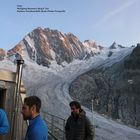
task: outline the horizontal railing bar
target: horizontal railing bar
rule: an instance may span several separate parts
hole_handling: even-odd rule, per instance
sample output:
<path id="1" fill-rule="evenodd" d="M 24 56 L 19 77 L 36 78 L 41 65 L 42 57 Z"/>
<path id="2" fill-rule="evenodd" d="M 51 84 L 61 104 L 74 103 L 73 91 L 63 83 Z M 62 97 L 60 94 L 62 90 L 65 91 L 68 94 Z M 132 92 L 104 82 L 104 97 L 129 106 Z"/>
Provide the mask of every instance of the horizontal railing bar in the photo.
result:
<path id="1" fill-rule="evenodd" d="M 65 119 L 58 116 L 56 116 L 47 112 L 42 112 L 42 114 L 47 114 L 51 116 L 55 117 L 64 121 L 65 121 Z"/>

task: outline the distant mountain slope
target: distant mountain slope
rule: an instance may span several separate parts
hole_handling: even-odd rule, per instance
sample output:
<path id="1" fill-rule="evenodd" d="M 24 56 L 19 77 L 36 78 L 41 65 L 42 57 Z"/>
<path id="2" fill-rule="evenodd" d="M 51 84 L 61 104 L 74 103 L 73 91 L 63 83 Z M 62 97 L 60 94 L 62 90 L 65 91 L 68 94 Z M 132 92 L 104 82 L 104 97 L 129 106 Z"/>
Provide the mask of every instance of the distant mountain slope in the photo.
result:
<path id="1" fill-rule="evenodd" d="M 98 112 L 102 114 L 105 114 L 115 119 L 119 119 L 129 125 L 134 125 L 132 126 L 140 127 L 140 44 L 137 44 L 137 46 L 130 55 L 127 56 L 120 61 L 117 62 L 112 65 L 107 65 L 107 63 L 103 64 L 103 65 L 95 69 L 94 69 L 87 73 L 82 75 L 75 80 L 71 85 L 70 89 L 70 93 L 72 97 L 77 98 L 86 106 L 90 108 L 91 106 L 91 99 L 95 100 L 94 101 L 94 109 Z M 111 59 L 107 61 L 111 64 Z"/>
<path id="2" fill-rule="evenodd" d="M 133 52 L 130 56 L 125 62 L 125 68 L 131 70 L 140 70 L 140 44 L 137 44 L 137 46 L 133 51 Z"/>

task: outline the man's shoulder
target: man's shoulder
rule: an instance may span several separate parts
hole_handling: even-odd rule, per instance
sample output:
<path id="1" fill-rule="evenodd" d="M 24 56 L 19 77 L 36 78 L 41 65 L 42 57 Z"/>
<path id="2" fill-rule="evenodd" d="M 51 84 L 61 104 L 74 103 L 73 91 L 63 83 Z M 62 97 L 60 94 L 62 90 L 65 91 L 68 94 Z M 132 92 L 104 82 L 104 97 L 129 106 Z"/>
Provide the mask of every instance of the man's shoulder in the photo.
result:
<path id="1" fill-rule="evenodd" d="M 84 115 L 80 118 L 83 120 L 90 123 L 90 122 L 89 118 L 85 115 Z"/>
<path id="2" fill-rule="evenodd" d="M 6 114 L 4 110 L 0 108 L 0 114 L 1 116 L 5 116 Z"/>
<path id="3" fill-rule="evenodd" d="M 84 116 L 85 120 L 89 121 L 89 119 L 86 115 Z"/>
<path id="4" fill-rule="evenodd" d="M 74 116 L 70 115 L 67 120 L 70 120 L 74 118 L 72 117 Z"/>
<path id="5" fill-rule="evenodd" d="M 34 131 L 38 131 L 39 129 L 39 131 L 46 130 L 48 129 L 46 124 L 44 120 L 41 118 L 37 120 L 34 125 L 33 129 Z"/>
<path id="6" fill-rule="evenodd" d="M 46 127 L 46 123 L 45 120 L 40 117 L 37 122 L 37 124 L 45 125 Z"/>
<path id="7" fill-rule="evenodd" d="M 3 113 L 5 113 L 5 111 L 1 108 L 0 107 L 0 112 Z"/>
<path id="8" fill-rule="evenodd" d="M 38 134 L 38 135 L 41 134 L 39 135 L 45 134 L 49 131 L 48 130 L 47 126 L 40 124 L 35 124 L 32 128 L 31 133 Z"/>

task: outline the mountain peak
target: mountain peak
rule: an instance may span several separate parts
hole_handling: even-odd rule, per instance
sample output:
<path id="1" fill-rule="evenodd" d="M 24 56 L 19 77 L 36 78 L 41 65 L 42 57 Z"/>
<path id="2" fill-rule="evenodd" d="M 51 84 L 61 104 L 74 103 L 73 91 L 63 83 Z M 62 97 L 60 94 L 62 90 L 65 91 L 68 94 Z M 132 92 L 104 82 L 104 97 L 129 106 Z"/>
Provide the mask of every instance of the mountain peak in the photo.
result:
<path id="1" fill-rule="evenodd" d="M 85 40 L 83 43 L 83 44 L 86 48 L 88 51 L 89 52 L 90 52 L 94 55 L 95 54 L 99 54 L 100 52 L 103 48 L 103 47 L 97 44 L 95 40 Z"/>
<path id="2" fill-rule="evenodd" d="M 15 53 L 19 53 L 25 59 L 29 59 L 27 60 L 33 61 L 40 65 L 48 66 L 50 65 L 52 61 L 56 61 L 57 64 L 60 64 L 65 61 L 68 63 L 69 63 L 74 59 L 84 59 L 88 56 L 89 57 L 93 55 L 93 53 L 95 53 L 100 50 L 99 46 L 97 45 L 95 41 L 89 41 L 84 44 L 74 35 L 71 33 L 69 33 L 65 34 L 57 30 L 53 30 L 48 28 L 44 28 L 38 27 L 28 34 L 12 49 L 8 51 L 9 56 L 15 55 Z M 92 51 L 92 55 L 91 53 Z"/>
<path id="3" fill-rule="evenodd" d="M 110 47 L 108 48 L 111 49 L 124 48 L 125 48 L 125 47 L 119 44 L 118 44 L 114 41 Z"/>
<path id="4" fill-rule="evenodd" d="M 84 43 L 92 44 L 96 44 L 97 45 L 95 40 L 85 40 Z"/>

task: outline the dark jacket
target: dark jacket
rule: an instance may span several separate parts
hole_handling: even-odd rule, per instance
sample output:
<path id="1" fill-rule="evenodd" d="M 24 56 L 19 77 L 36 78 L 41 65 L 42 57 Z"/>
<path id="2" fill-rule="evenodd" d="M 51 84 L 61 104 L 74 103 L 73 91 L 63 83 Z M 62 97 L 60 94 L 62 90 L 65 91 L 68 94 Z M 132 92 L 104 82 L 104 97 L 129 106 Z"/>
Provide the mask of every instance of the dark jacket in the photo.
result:
<path id="1" fill-rule="evenodd" d="M 82 110 L 81 109 L 80 115 L 76 117 L 75 117 L 72 115 L 69 117 L 66 123 L 65 129 L 66 135 L 66 140 L 92 140 L 93 138 L 93 133 L 90 121 L 89 120 L 86 116 L 84 111 Z"/>
<path id="2" fill-rule="evenodd" d="M 45 122 L 44 121 L 39 114 L 38 116 L 33 119 L 29 121 L 29 125 L 27 130 L 25 140 L 48 140 L 48 129 Z"/>

